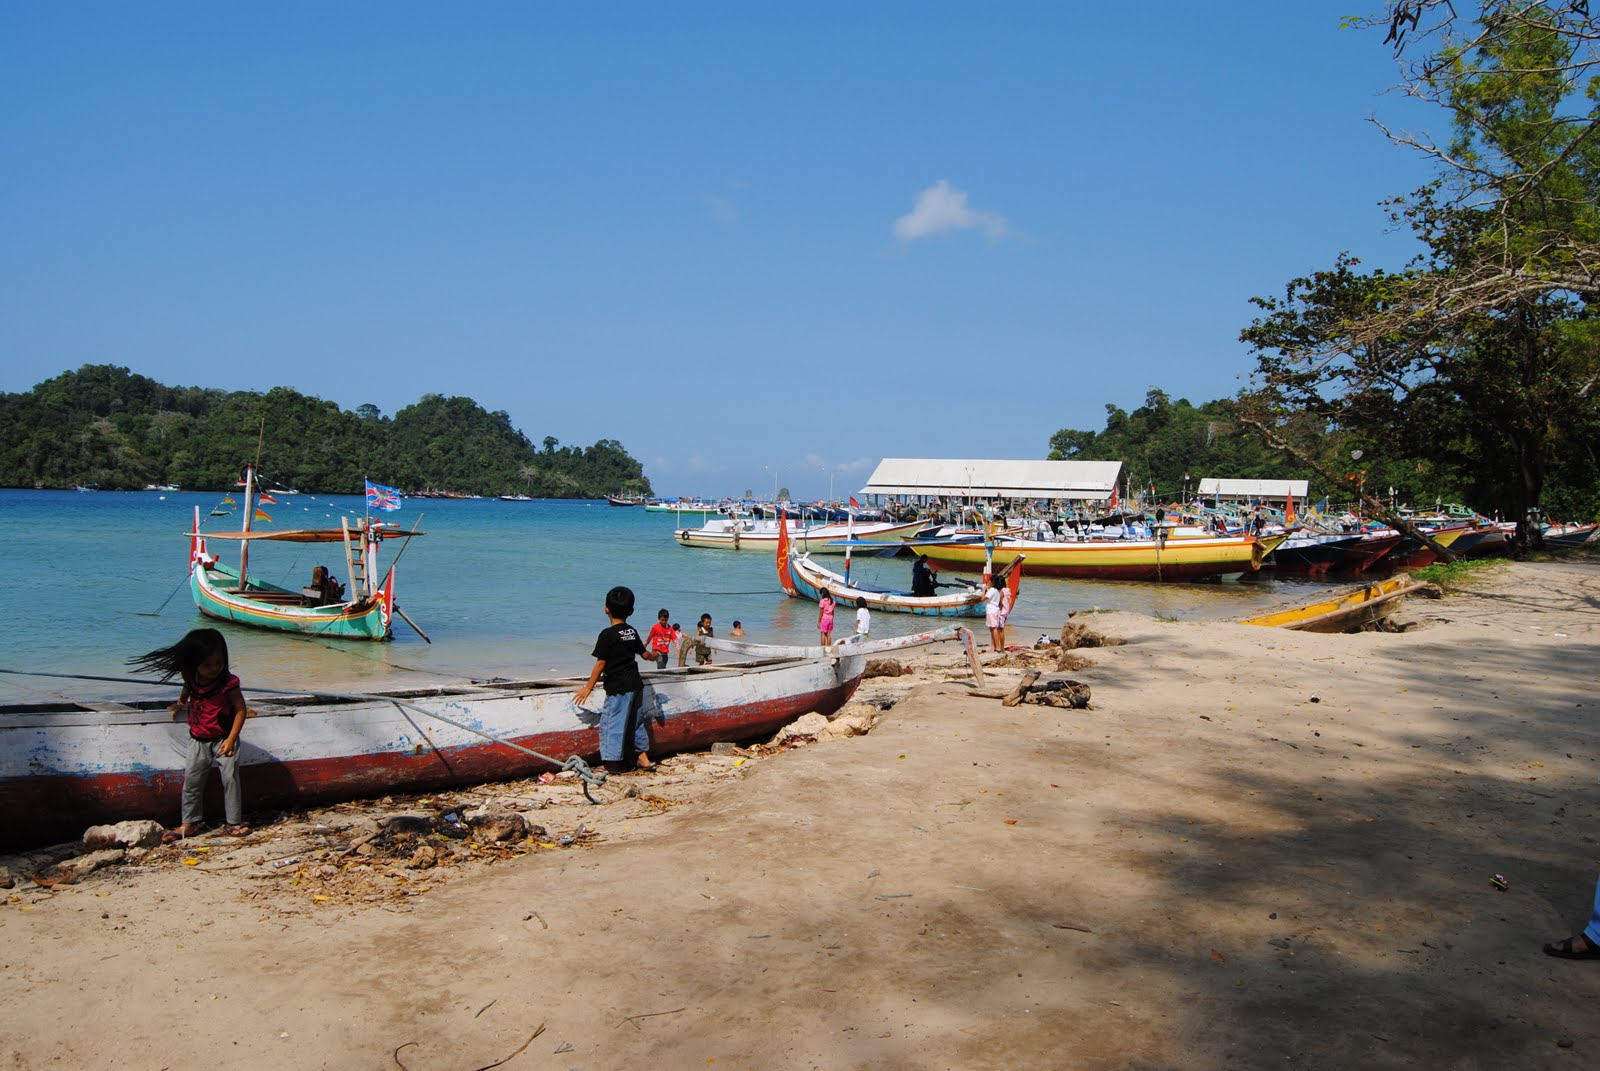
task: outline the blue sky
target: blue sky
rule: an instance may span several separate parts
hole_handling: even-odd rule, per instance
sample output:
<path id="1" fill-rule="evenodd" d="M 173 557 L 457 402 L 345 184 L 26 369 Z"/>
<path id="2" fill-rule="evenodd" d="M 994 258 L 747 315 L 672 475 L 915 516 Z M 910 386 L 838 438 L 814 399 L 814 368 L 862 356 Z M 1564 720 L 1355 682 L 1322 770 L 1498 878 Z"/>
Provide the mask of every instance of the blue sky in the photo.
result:
<path id="1" fill-rule="evenodd" d="M 1139 5 L 878 3 L 62 4 L 0 3 L 0 390 L 17 391 L 84 363 L 116 363 L 169 384 L 262 390 L 283 384 L 351 408 L 369 401 L 390 414 L 428 393 L 468 396 L 509 416 L 532 440 L 621 440 L 663 494 L 771 492 L 774 478 L 802 498 L 855 489 L 883 456 L 1041 458 L 1058 428 L 1102 428 L 1106 403 L 1135 409 L 1152 385 L 1197 403 L 1235 393 L 1254 364 L 1236 336 L 1252 317 L 1249 300 L 1350 250 L 1370 264 L 1397 267 L 1414 251 L 1377 206 L 1426 178 L 1424 163 L 1389 144 L 1367 118 L 1442 134 L 1445 119 L 1390 91 L 1397 69 L 1378 32 L 1339 29 L 1350 5 L 1252 0 L 1217 6 L 1159 0 Z"/>

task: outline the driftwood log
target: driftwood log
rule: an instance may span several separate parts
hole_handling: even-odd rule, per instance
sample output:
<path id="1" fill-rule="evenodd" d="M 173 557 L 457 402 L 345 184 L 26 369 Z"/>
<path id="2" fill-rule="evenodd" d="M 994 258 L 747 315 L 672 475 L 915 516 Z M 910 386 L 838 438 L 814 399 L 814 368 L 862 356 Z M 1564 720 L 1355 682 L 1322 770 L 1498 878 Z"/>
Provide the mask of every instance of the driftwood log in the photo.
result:
<path id="1" fill-rule="evenodd" d="M 1084 683 L 1066 679 L 1055 679 L 1042 684 L 1036 683 L 1041 674 L 1038 670 L 1029 670 L 1012 690 L 1002 698 L 1002 706 L 1013 707 L 1025 701 L 1038 704 L 1069 709 L 1088 709 L 1090 700 L 1090 687 Z"/>

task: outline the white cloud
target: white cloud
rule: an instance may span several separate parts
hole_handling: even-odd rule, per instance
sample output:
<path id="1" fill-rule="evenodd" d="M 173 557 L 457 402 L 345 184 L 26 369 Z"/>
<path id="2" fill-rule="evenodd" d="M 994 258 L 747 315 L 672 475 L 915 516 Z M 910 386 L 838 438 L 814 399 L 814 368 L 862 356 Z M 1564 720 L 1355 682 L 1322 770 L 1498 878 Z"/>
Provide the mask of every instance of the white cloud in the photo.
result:
<path id="1" fill-rule="evenodd" d="M 969 208 L 967 192 L 953 188 L 947 180 L 941 180 L 919 193 L 912 211 L 894 221 L 893 234 L 904 242 L 960 230 L 979 230 L 991 243 L 1002 239 L 1008 234 L 1008 222 L 1004 216 L 994 212 Z"/>

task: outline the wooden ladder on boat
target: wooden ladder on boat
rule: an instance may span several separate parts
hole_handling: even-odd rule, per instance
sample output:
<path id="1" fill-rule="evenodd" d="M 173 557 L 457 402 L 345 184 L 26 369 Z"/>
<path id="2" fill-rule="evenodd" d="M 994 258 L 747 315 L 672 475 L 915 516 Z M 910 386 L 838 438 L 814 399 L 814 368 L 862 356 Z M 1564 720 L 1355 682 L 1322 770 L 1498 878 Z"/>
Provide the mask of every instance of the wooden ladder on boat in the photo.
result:
<path id="1" fill-rule="evenodd" d="M 363 598 L 367 593 L 366 570 L 366 559 L 364 543 L 365 532 L 360 528 L 351 529 L 348 517 L 341 517 L 341 526 L 343 531 L 347 569 L 348 586 L 346 598 L 353 602 Z"/>

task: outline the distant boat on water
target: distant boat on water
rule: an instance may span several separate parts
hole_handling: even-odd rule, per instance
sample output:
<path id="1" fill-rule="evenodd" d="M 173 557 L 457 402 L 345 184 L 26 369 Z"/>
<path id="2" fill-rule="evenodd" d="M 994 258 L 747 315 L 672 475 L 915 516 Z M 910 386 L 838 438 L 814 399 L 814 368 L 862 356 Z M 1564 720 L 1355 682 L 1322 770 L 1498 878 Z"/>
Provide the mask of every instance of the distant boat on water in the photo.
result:
<path id="1" fill-rule="evenodd" d="M 503 501 L 509 501 L 520 502 L 533 501 L 533 497 L 523 494 L 510 494 L 508 495 L 501 495 L 497 497 Z"/>

